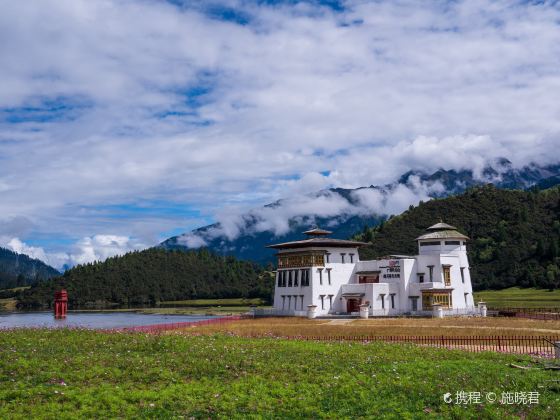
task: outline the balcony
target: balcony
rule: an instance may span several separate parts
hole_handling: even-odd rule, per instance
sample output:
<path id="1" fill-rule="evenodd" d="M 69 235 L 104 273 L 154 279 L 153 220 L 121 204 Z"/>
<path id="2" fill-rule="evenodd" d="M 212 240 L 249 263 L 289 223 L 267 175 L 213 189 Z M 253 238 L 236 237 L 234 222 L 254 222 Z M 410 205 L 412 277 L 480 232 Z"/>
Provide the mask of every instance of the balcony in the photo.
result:
<path id="1" fill-rule="evenodd" d="M 342 285 L 341 291 L 343 297 L 348 296 L 354 295 L 358 297 L 360 296 L 364 296 L 371 299 L 376 294 L 389 293 L 389 283 L 363 283 L 361 284 L 346 284 Z"/>

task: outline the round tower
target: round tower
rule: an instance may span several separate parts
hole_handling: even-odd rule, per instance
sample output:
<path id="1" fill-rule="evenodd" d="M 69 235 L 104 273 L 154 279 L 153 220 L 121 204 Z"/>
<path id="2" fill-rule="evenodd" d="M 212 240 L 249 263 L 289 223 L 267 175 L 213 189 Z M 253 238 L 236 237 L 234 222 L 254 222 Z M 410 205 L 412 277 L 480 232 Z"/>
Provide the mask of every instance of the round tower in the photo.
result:
<path id="1" fill-rule="evenodd" d="M 467 236 L 459 232 L 456 227 L 440 222 L 426 229 L 426 233 L 417 238 L 420 255 L 427 254 L 457 254 L 466 253 L 466 243 L 469 239 Z"/>

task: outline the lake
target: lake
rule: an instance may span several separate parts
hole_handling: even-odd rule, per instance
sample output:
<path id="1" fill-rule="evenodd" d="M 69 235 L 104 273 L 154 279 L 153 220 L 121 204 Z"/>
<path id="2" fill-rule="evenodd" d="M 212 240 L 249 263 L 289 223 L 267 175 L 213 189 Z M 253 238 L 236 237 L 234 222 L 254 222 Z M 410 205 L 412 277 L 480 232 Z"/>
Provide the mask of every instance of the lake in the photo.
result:
<path id="1" fill-rule="evenodd" d="M 6 328 L 25 327 L 45 327 L 49 328 L 72 327 L 82 327 L 95 329 L 118 328 L 145 325 L 162 324 L 180 322 L 193 322 L 216 318 L 212 316 L 184 315 L 144 314 L 132 312 L 72 312 L 68 313 L 67 318 L 60 320 L 55 319 L 52 312 L 23 312 L 21 313 L 0 313 L 0 329 Z"/>

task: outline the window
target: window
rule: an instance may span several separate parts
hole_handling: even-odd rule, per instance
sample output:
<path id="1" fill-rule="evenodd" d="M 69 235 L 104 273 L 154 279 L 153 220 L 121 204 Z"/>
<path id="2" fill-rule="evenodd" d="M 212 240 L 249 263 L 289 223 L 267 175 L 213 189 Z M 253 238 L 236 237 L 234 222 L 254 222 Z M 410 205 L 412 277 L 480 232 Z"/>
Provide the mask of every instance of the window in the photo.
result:
<path id="1" fill-rule="evenodd" d="M 324 299 L 325 295 L 320 295 L 321 303 L 321 309 L 325 310 L 324 309 Z"/>
<path id="2" fill-rule="evenodd" d="M 292 272 L 290 269 L 288 272 L 288 287 L 292 287 Z"/>
<path id="3" fill-rule="evenodd" d="M 465 305 L 468 306 L 468 297 L 469 293 L 464 293 Z"/>
<path id="4" fill-rule="evenodd" d="M 330 258 L 330 253 L 327 252 L 325 255 L 326 259 L 326 263 L 330 263 L 329 256 Z"/>
<path id="5" fill-rule="evenodd" d="M 462 283 L 465 283 L 464 271 L 465 267 L 460 267 L 460 270 Z"/>
<path id="6" fill-rule="evenodd" d="M 324 269 L 320 268 L 318 269 L 319 275 L 320 285 L 323 285 L 323 283 L 322 270 Z"/>
<path id="7" fill-rule="evenodd" d="M 298 270 L 293 270 L 293 284 L 296 288 L 298 285 Z"/>
<path id="8" fill-rule="evenodd" d="M 328 280 L 328 284 L 331 285 L 331 270 L 329 267 L 327 270 Z"/>
<path id="9" fill-rule="evenodd" d="M 380 295 L 382 309 L 385 309 L 385 298 L 384 300 L 385 294 L 380 294 L 379 297 Z"/>
<path id="10" fill-rule="evenodd" d="M 285 300 L 286 296 L 284 295 L 280 296 L 282 297 L 282 310 L 286 309 L 285 308 Z"/>
<path id="11" fill-rule="evenodd" d="M 278 255 L 278 268 L 295 268 L 311 266 L 324 266 L 324 256 L 322 253 L 314 252 L 308 252 L 306 253 L 296 253 L 288 255 Z"/>
<path id="12" fill-rule="evenodd" d="M 451 293 L 449 292 L 439 292 L 434 293 L 422 293 L 422 305 L 424 310 L 431 310 L 434 304 L 438 304 L 445 308 L 451 308 L 452 304 Z"/>
<path id="13" fill-rule="evenodd" d="M 461 244 L 460 241 L 445 241 L 445 245 L 452 245 L 457 246 Z"/>
<path id="14" fill-rule="evenodd" d="M 418 310 L 418 296 L 409 296 L 409 297 L 411 304 L 411 309 L 414 313 L 415 312 Z"/>
<path id="15" fill-rule="evenodd" d="M 301 272 L 301 286 L 309 286 L 309 269 L 302 269 Z"/>
<path id="16" fill-rule="evenodd" d="M 433 270 L 434 266 L 433 265 L 429 265 L 431 266 L 428 266 L 429 270 L 429 276 L 430 282 L 433 282 Z"/>
<path id="17" fill-rule="evenodd" d="M 333 304 L 332 302 L 334 295 L 328 295 L 329 301 L 329 309 L 332 309 Z"/>
<path id="18" fill-rule="evenodd" d="M 370 273 L 372 274 L 359 275 L 358 278 L 358 283 L 362 284 L 365 283 L 379 283 L 379 274 L 377 273 Z"/>
<path id="19" fill-rule="evenodd" d="M 440 246 L 441 244 L 441 242 L 437 241 L 431 241 L 429 242 L 420 242 L 420 246 Z"/>
<path id="20" fill-rule="evenodd" d="M 345 256 L 346 254 L 344 253 L 339 254 L 341 255 L 341 259 L 343 264 L 345 263 Z"/>
<path id="21" fill-rule="evenodd" d="M 391 293 L 393 294 L 390 294 L 391 302 L 391 308 L 394 309 L 395 309 L 395 293 Z"/>
<path id="22" fill-rule="evenodd" d="M 278 287 L 282 287 L 281 278 L 282 272 L 280 271 L 278 272 L 277 273 L 277 283 Z"/>
<path id="23" fill-rule="evenodd" d="M 419 283 L 423 283 L 424 281 L 424 273 L 418 273 L 418 281 Z"/>
<path id="24" fill-rule="evenodd" d="M 353 263 L 353 260 L 354 254 L 352 253 L 349 254 L 350 259 L 350 263 Z"/>
<path id="25" fill-rule="evenodd" d="M 450 286 L 451 285 L 450 266 L 443 266 L 443 272 L 444 282 L 446 286 Z"/>

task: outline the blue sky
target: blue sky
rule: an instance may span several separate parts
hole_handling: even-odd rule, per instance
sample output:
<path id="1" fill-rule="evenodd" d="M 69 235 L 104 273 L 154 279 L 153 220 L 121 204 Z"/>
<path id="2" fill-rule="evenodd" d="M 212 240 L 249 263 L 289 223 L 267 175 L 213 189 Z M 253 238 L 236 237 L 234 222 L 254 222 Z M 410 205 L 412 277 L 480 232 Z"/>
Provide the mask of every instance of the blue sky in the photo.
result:
<path id="1" fill-rule="evenodd" d="M 552 2 L 478 1 L 431 2 L 401 1 L 286 1 L 33 0 L 22 2 L 0 2 L 0 79 L 0 245 L 43 259 L 59 268 L 153 245 L 168 237 L 285 197 L 295 197 L 330 186 L 353 187 L 390 182 L 409 169 L 479 169 L 497 157 L 506 156 L 515 166 L 556 161 L 560 120 L 560 8 Z M 403 201 L 419 199 L 412 194 Z"/>

